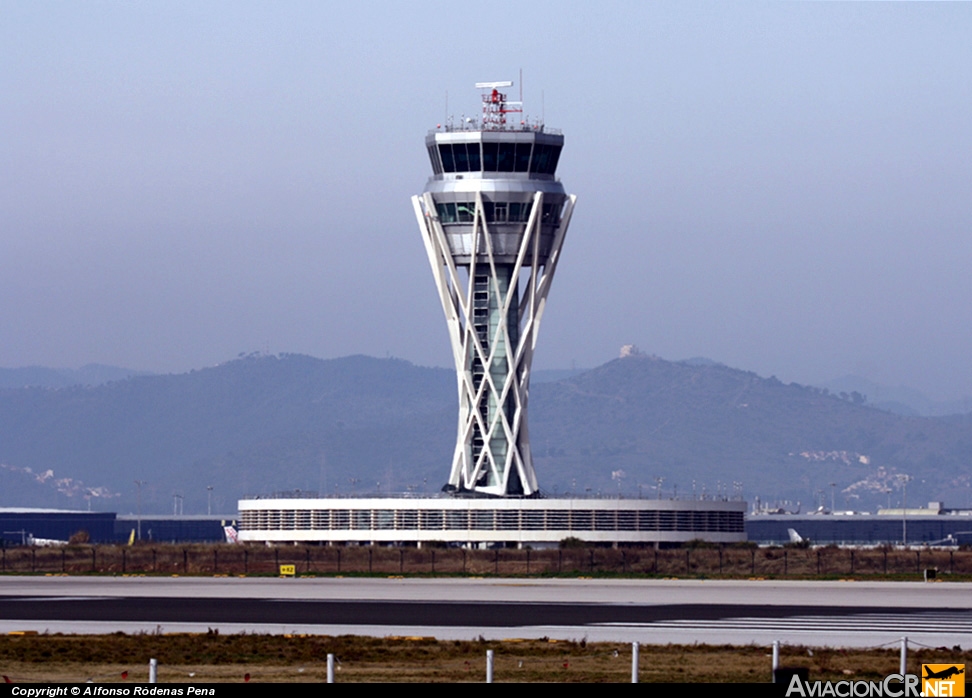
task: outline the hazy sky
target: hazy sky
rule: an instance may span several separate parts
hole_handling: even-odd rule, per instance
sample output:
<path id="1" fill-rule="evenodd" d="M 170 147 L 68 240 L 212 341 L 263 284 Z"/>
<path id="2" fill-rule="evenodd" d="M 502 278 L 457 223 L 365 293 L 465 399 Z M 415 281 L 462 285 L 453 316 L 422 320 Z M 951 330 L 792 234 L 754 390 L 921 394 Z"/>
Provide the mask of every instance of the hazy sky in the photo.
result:
<path id="1" fill-rule="evenodd" d="M 225 361 L 244 351 L 299 352 L 327 358 L 355 353 L 398 356 L 422 365 L 452 365 L 446 329 L 408 197 L 423 190 L 429 171 L 423 136 L 449 112 L 475 115 L 480 100 L 475 81 L 514 79 L 523 68 L 526 111 L 565 131 L 567 142 L 558 173 L 578 204 L 548 305 L 535 364 L 539 368 L 599 365 L 629 342 L 671 360 L 701 355 L 787 381 L 816 382 L 854 372 L 888 384 L 908 384 L 944 399 L 972 393 L 972 3 L 817 3 L 357 2 L 0 2 L 0 366 L 114 364 L 155 371 L 180 371 Z"/>

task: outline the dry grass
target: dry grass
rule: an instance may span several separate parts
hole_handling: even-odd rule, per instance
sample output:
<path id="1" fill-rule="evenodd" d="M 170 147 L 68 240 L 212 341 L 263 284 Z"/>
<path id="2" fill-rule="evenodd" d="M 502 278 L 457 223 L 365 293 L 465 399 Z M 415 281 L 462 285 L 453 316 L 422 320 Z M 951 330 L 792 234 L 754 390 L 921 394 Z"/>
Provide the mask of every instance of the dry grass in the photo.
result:
<path id="1" fill-rule="evenodd" d="M 150 656 L 159 659 L 159 682 L 241 682 L 248 673 L 252 682 L 322 682 L 326 677 L 326 655 L 333 652 L 338 660 L 336 677 L 339 682 L 478 682 L 484 680 L 486 649 L 495 650 L 495 680 L 502 682 L 626 682 L 630 680 L 631 646 L 626 644 L 527 640 L 487 641 L 439 641 L 429 638 L 392 638 L 197 634 L 133 635 L 118 634 L 101 636 L 47 635 L 12 635 L 0 637 L 0 672 L 17 682 L 121 681 L 125 671 L 129 682 L 146 682 Z M 770 656 L 768 647 L 691 646 L 642 646 L 639 678 L 644 682 L 763 682 L 769 679 Z M 877 679 L 898 670 L 897 650 L 844 650 L 785 647 L 782 656 L 783 665 L 808 667 L 812 679 Z M 921 662 L 972 662 L 972 652 L 944 648 L 911 652 L 908 669 L 916 674 Z"/>

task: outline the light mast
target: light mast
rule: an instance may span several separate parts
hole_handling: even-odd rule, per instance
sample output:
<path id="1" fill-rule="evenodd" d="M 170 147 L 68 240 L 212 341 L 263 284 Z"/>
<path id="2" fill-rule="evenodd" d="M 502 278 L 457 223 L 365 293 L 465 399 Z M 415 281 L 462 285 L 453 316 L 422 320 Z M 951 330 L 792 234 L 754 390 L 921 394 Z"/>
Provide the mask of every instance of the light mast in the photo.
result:
<path id="1" fill-rule="evenodd" d="M 423 194 L 412 199 L 449 330 L 458 379 L 459 409 L 457 441 L 447 491 L 474 496 L 540 496 L 530 450 L 527 418 L 530 372 L 539 326 L 576 198 L 567 194 L 555 174 L 564 141 L 562 133 L 546 128 L 542 122 L 529 124 L 521 120 L 521 103 L 508 101 L 501 88 L 512 87 L 512 82 L 476 83 L 483 92 L 482 118 L 438 127 L 425 138 L 433 172 Z"/>

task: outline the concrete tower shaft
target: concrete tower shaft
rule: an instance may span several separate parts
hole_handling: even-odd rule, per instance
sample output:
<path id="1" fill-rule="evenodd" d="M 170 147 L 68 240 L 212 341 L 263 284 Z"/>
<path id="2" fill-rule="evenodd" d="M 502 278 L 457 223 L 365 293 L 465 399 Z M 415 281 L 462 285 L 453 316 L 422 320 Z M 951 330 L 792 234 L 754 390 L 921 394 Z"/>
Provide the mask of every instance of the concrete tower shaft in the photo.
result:
<path id="1" fill-rule="evenodd" d="M 530 452 L 527 417 L 530 371 L 540 321 L 576 198 L 566 194 L 555 174 L 564 140 L 561 134 L 546 130 L 542 124 L 508 126 L 506 114 L 517 111 L 497 89 L 511 83 L 485 83 L 483 120 L 435 130 L 425 139 L 433 171 L 423 194 L 412 200 L 448 325 L 458 377 L 459 419 L 456 447 L 447 490 L 496 496 L 537 496 L 538 486 Z"/>

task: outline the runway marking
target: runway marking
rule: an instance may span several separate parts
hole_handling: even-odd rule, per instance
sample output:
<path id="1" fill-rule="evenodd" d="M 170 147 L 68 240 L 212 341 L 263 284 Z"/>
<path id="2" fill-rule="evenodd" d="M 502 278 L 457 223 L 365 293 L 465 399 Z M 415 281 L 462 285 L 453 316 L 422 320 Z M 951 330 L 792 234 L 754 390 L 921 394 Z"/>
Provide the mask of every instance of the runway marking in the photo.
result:
<path id="1" fill-rule="evenodd" d="M 883 632 L 906 633 L 948 633 L 972 634 L 972 612 L 958 614 L 929 612 L 905 614 L 864 614 L 845 616 L 795 616 L 784 618 L 743 617 L 705 620 L 688 619 L 647 622 L 608 622 L 591 624 L 606 627 L 638 627 L 649 629 L 687 630 L 691 629 L 715 631 L 726 630 L 753 630 L 803 632 L 841 632 L 862 633 Z"/>
<path id="2" fill-rule="evenodd" d="M 107 600 L 113 599 L 119 597 L 107 596 L 100 596 L 82 595 L 79 596 L 0 596 L 4 603 L 11 602 L 40 602 L 42 603 L 56 601 L 84 601 Z"/>

